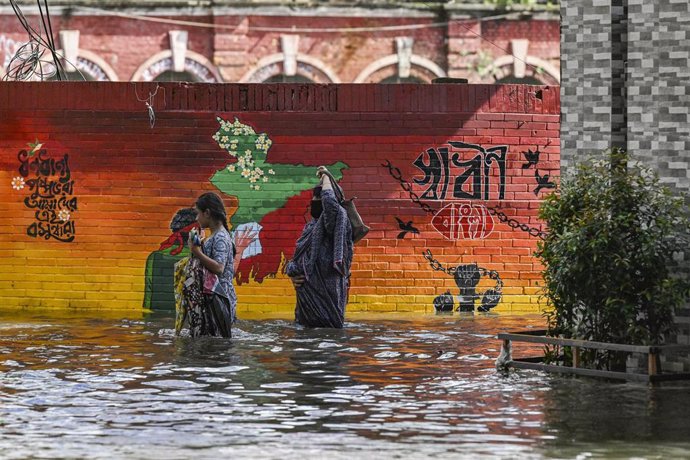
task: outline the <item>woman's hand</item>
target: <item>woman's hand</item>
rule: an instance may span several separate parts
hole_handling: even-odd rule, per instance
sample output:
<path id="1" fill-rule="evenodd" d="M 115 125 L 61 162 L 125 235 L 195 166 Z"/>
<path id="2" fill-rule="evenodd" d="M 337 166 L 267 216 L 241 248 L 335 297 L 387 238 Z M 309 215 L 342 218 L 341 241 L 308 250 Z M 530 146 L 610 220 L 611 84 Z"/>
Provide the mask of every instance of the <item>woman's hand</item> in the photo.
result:
<path id="1" fill-rule="evenodd" d="M 242 230 L 236 230 L 234 233 L 235 245 L 237 252 L 240 256 L 244 251 L 258 236 L 259 232 L 249 227 Z"/>
<path id="2" fill-rule="evenodd" d="M 317 169 L 317 176 L 320 178 L 324 175 L 328 173 L 328 171 L 326 167 L 324 166 L 319 166 Z"/>
<path id="3" fill-rule="evenodd" d="M 195 245 L 194 240 L 194 232 L 190 231 L 188 235 L 188 247 L 191 253 L 195 255 L 195 249 L 198 251 L 200 248 L 200 246 Z"/>
<path id="4" fill-rule="evenodd" d="M 299 288 L 303 285 L 305 281 L 305 277 L 302 275 L 296 275 L 289 278 L 291 279 L 291 280 L 295 289 Z"/>
<path id="5" fill-rule="evenodd" d="M 325 188 L 330 188 L 331 184 L 329 172 L 325 166 L 319 166 L 316 173 L 317 177 L 319 177 L 321 185 Z"/>
<path id="6" fill-rule="evenodd" d="M 235 274 L 239 274 L 238 273 L 239 266 L 242 259 L 242 256 L 245 250 L 258 236 L 258 230 L 254 230 L 249 227 L 242 230 L 235 230 L 233 234 L 236 252 L 233 263 L 234 271 Z"/>

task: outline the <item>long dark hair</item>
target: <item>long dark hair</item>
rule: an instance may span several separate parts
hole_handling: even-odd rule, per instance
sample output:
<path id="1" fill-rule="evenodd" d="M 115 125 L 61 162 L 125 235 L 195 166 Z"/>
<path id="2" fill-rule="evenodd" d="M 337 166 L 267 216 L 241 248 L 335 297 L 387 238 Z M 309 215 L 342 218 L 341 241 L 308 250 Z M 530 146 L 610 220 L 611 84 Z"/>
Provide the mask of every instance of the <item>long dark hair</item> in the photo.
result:
<path id="1" fill-rule="evenodd" d="M 196 208 L 203 212 L 208 210 L 213 219 L 221 221 L 225 229 L 229 232 L 227 221 L 227 216 L 224 205 L 219 195 L 212 192 L 208 192 L 199 196 L 195 203 Z"/>

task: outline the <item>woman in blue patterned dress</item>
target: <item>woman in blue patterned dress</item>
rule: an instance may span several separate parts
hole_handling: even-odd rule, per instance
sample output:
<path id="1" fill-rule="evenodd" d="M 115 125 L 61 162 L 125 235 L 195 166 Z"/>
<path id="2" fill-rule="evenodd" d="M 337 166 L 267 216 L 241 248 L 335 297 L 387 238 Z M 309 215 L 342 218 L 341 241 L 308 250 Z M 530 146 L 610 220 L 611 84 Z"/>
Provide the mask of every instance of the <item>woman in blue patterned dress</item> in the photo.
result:
<path id="1" fill-rule="evenodd" d="M 298 323 L 308 327 L 325 327 L 342 328 L 348 296 L 350 271 L 353 253 L 353 242 L 352 229 L 345 210 L 337 201 L 326 167 L 320 166 L 317 173 L 321 180 L 320 186 L 315 188 L 311 206 L 312 219 L 306 224 L 301 235 L 296 244 L 294 256 L 286 266 L 286 273 L 291 279 L 295 288 L 297 301 L 295 312 L 295 318 Z"/>
<path id="2" fill-rule="evenodd" d="M 210 229 L 211 235 L 202 241 L 195 238 L 195 234 L 191 232 L 188 242 L 192 255 L 201 265 L 198 278 L 199 286 L 196 290 L 195 299 L 191 299 L 191 307 L 188 313 L 189 317 L 190 335 L 194 337 L 201 336 L 214 336 L 231 337 L 231 325 L 235 321 L 237 297 L 232 281 L 243 250 L 250 239 L 243 235 L 237 248 L 228 228 L 226 212 L 221 198 L 215 193 L 209 192 L 201 195 L 195 203 L 196 219 L 202 229 Z"/>

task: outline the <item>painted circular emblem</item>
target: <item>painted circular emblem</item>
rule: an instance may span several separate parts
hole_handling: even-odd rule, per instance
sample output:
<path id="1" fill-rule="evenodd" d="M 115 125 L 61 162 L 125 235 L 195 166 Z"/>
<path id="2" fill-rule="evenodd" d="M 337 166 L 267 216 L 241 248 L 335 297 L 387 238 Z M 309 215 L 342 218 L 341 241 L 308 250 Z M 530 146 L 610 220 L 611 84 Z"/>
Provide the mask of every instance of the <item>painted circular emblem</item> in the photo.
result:
<path id="1" fill-rule="evenodd" d="M 482 239 L 488 237 L 491 233 L 494 227 L 494 220 L 492 216 L 484 205 L 457 203 L 452 203 L 444 207 L 433 217 L 432 222 L 433 227 L 446 238 L 450 240 L 465 239 Z"/>

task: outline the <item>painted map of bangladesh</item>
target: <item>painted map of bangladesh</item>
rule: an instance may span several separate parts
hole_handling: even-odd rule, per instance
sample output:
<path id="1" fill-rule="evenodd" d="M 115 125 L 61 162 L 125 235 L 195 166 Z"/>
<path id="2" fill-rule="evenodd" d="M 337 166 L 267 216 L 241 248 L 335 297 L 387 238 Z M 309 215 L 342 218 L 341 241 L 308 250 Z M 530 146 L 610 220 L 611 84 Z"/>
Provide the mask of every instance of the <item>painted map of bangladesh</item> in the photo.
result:
<path id="1" fill-rule="evenodd" d="M 275 274 L 279 269 L 282 253 L 291 253 L 294 248 L 284 246 L 288 241 L 291 246 L 299 235 L 304 224 L 302 213 L 279 216 L 281 210 L 289 199 L 311 189 L 319 183 L 316 174 L 317 166 L 307 166 L 300 164 L 271 163 L 267 156 L 273 142 L 266 133 L 257 134 L 253 128 L 240 122 L 236 117 L 232 123 L 217 116 L 220 127 L 213 137 L 221 149 L 227 150 L 232 162 L 225 168 L 216 172 L 210 179 L 211 183 L 223 193 L 238 198 L 238 208 L 230 219 L 233 229 L 252 228 L 260 231 L 259 237 L 245 252 L 239 268 L 240 281 L 247 281 L 251 278 L 260 282 L 267 275 Z M 325 164 L 337 180 L 342 179 L 342 170 L 349 168 L 344 162 Z"/>

